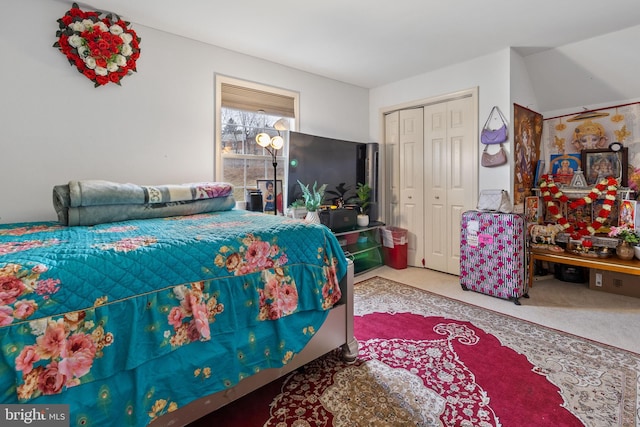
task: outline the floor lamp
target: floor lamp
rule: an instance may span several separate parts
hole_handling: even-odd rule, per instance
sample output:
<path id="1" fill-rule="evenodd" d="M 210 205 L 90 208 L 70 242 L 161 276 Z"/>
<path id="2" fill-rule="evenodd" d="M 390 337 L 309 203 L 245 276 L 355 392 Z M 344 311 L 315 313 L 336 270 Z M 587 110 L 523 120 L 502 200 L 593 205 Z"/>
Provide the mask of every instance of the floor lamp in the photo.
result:
<path id="1" fill-rule="evenodd" d="M 278 136 L 270 137 L 267 133 L 263 132 L 259 133 L 256 137 L 257 144 L 267 150 L 270 154 L 272 158 L 272 163 L 274 171 L 274 177 L 273 181 L 274 189 L 274 215 L 278 215 L 277 198 L 277 159 L 276 155 L 278 150 L 282 148 L 284 144 L 284 140 L 280 134 L 278 129 Z"/>

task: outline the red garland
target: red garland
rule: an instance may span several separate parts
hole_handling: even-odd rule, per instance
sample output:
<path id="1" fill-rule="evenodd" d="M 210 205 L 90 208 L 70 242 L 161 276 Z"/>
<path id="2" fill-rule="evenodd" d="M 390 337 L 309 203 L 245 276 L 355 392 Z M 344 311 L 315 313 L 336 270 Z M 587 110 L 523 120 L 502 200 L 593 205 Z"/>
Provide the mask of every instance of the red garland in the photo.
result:
<path id="1" fill-rule="evenodd" d="M 582 223 L 575 224 L 579 227 L 576 231 L 565 217 L 561 216 L 557 207 L 553 202 L 551 195 L 552 192 L 554 198 L 559 198 L 561 202 L 566 202 L 569 200 L 567 196 L 563 194 L 553 181 L 548 182 L 549 176 L 544 175 L 540 184 L 544 201 L 549 212 L 565 230 L 567 233 L 580 236 L 592 235 L 596 233 L 609 216 L 617 194 L 617 180 L 611 177 L 601 181 L 592 189 L 588 195 L 580 199 L 570 203 L 569 208 L 574 209 L 578 207 L 593 203 L 605 189 L 607 190 L 604 203 L 609 209 L 602 208 L 598 213 L 598 217 L 589 225 Z"/>

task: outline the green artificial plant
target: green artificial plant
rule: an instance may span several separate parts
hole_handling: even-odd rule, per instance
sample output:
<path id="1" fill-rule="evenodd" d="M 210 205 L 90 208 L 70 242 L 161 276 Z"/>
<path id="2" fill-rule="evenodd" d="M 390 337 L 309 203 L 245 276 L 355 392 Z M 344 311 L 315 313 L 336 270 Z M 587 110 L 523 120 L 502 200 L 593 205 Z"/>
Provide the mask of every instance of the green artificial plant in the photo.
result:
<path id="1" fill-rule="evenodd" d="M 314 182 L 312 189 L 310 189 L 308 184 L 306 185 L 302 184 L 298 179 L 298 183 L 303 193 L 303 198 L 306 209 L 310 212 L 316 211 L 320 206 L 322 202 L 327 184 L 324 184 L 317 188 L 317 182 Z"/>
<path id="2" fill-rule="evenodd" d="M 367 214 L 370 203 L 371 192 L 371 188 L 368 184 L 358 183 L 356 190 L 356 194 L 358 198 L 358 203 L 362 214 Z"/>

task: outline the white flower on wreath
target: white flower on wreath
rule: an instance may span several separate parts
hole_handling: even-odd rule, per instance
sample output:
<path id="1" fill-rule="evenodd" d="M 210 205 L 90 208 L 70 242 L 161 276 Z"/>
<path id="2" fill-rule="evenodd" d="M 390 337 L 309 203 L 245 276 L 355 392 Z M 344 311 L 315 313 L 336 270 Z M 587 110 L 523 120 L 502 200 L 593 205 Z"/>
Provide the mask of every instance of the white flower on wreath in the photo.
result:
<path id="1" fill-rule="evenodd" d="M 96 67 L 96 62 L 94 58 L 92 57 L 86 57 L 84 60 L 85 65 L 90 69 L 95 69 Z"/>
<path id="2" fill-rule="evenodd" d="M 84 38 L 83 38 L 76 34 L 70 36 L 68 40 L 69 45 L 75 48 L 79 48 L 79 47 L 83 46 L 84 42 Z"/>
<path id="3" fill-rule="evenodd" d="M 118 35 L 122 35 L 124 32 L 123 28 L 119 25 L 116 24 L 109 27 L 109 31 L 111 34 Z M 125 42 L 126 44 L 126 41 Z"/>

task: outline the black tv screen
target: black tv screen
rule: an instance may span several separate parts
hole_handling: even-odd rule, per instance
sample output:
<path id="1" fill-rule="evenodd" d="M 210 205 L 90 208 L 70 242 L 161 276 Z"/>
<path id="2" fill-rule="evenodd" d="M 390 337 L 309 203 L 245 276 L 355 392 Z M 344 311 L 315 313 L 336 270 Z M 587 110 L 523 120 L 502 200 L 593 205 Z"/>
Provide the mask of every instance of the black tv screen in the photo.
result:
<path id="1" fill-rule="evenodd" d="M 295 201 L 302 198 L 302 192 L 299 185 L 298 180 L 311 188 L 315 182 L 319 185 L 327 184 L 326 191 L 338 191 L 337 187 L 342 183 L 350 190 L 345 194 L 345 202 L 356 197 L 356 189 L 357 183 L 365 183 L 366 167 L 367 144 L 317 136 L 296 132 L 290 132 L 289 137 L 288 198 L 288 206 Z M 336 196 L 325 192 L 325 203 L 332 203 Z"/>

